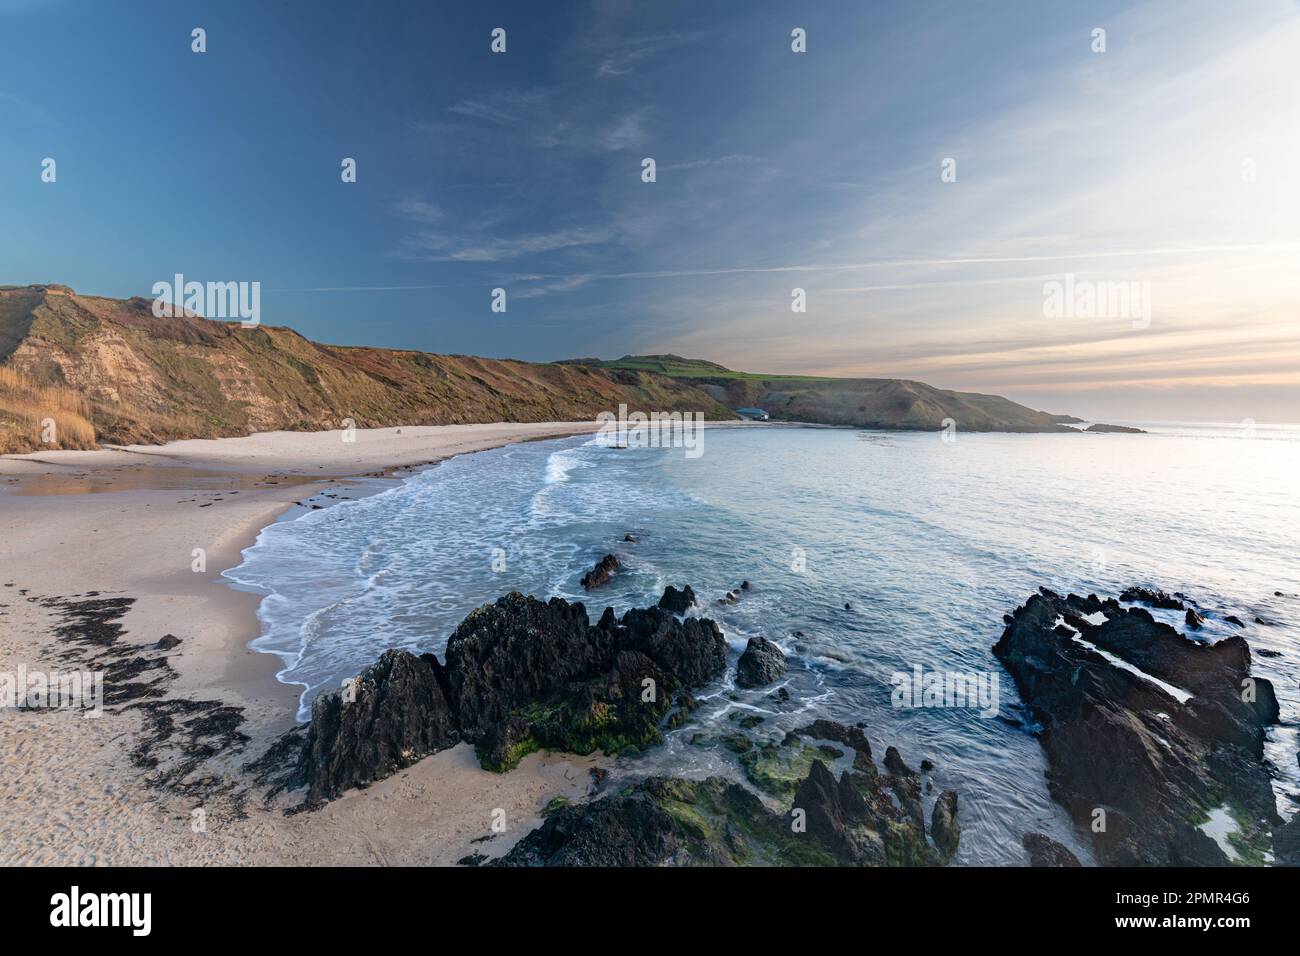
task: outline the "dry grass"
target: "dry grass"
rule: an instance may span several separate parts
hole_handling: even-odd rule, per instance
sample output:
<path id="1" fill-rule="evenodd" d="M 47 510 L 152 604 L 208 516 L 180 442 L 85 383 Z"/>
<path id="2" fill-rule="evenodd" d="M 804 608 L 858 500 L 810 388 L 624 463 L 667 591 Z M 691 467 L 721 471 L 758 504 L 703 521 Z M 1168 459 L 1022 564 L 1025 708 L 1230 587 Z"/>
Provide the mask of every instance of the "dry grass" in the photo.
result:
<path id="1" fill-rule="evenodd" d="M 61 387 L 36 385 L 16 370 L 0 365 L 0 453 L 17 453 L 54 448 L 87 449 L 96 447 L 95 430 L 89 419 L 90 410 L 83 397 L 73 390 Z"/>

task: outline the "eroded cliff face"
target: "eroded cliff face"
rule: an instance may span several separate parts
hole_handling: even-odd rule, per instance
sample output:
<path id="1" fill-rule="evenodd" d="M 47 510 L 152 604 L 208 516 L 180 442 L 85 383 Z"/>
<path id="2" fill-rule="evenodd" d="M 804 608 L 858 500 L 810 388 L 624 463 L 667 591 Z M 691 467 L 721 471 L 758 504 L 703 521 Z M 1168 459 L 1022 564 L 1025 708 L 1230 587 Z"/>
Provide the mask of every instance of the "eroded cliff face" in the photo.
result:
<path id="1" fill-rule="evenodd" d="M 311 342 L 287 327 L 248 327 L 189 315 L 155 318 L 150 300 L 82 296 L 62 286 L 0 287 L 0 363 L 20 378 L 25 390 L 61 389 L 83 400 L 98 441 L 108 443 L 156 443 L 179 438 L 216 438 L 277 429 L 300 430 L 339 428 L 349 419 L 358 427 L 510 421 L 587 420 L 624 402 L 633 409 L 701 412 L 709 419 L 733 418 L 728 409 L 691 385 L 647 372 L 600 369 L 371 348 L 337 347 Z M 11 451 L 44 447 L 28 413 L 5 415 L 5 393 L 0 391 L 0 425 Z M 39 406 L 40 394 L 26 396 Z"/>

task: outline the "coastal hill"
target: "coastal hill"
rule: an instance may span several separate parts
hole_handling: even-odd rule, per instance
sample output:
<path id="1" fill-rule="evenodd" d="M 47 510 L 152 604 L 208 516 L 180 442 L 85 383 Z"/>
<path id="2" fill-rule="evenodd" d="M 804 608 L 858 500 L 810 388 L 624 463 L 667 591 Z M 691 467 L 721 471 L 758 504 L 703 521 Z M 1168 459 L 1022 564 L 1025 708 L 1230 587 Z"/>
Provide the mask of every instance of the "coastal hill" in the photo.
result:
<path id="1" fill-rule="evenodd" d="M 999 396 L 940 389 L 917 381 L 876 378 L 842 378 L 738 372 L 712 362 L 671 355 L 626 356 L 618 360 L 575 359 L 568 362 L 608 370 L 651 372 L 691 384 L 731 408 L 761 407 L 772 419 L 887 429 L 941 429 L 945 419 L 952 419 L 963 430 L 986 431 L 1048 432 L 1074 430 L 1065 426 L 1082 421 L 1076 417 L 1039 412 Z"/>
<path id="2" fill-rule="evenodd" d="M 174 439 L 240 436 L 258 431 L 338 429 L 350 418 L 358 428 L 488 422 L 582 421 L 626 403 L 631 409 L 700 411 L 709 419 L 734 419 L 732 411 L 684 381 L 649 372 L 479 358 L 380 348 L 334 346 L 315 343 L 286 327 L 241 328 L 239 324 L 190 316 L 155 318 L 148 298 L 117 299 L 80 295 L 65 286 L 0 287 L 0 453 L 40 449 L 42 419 L 55 418 L 58 447 L 88 448 L 98 443 L 158 443 Z"/>
<path id="3" fill-rule="evenodd" d="M 61 285 L 0 286 L 0 454 L 54 447 L 93 448 L 98 444 L 159 443 L 174 439 L 240 436 L 259 431 L 338 429 L 349 419 L 359 428 L 507 421 L 522 422 L 588 420 L 625 402 L 631 411 L 698 411 L 711 420 L 735 418 L 734 408 L 763 407 L 773 419 L 884 428 L 939 429 L 949 417 L 965 430 L 1062 431 L 1075 419 L 1035 411 L 1000 397 L 942 390 L 918 382 L 886 379 L 841 379 L 740 373 L 714 363 L 669 356 L 626 357 L 615 361 L 588 359 L 543 363 L 314 343 L 287 327 L 253 327 L 191 315 L 156 318 L 147 298 L 116 299 L 83 295 Z M 53 441 L 42 441 L 43 423 L 54 420 Z"/>

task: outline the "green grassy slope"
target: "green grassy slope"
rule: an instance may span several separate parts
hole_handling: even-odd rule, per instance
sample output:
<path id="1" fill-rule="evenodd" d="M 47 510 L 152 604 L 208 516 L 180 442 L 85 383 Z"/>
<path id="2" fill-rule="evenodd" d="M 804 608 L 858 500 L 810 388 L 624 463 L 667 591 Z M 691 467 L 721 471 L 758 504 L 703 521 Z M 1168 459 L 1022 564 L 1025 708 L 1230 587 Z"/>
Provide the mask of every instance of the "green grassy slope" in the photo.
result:
<path id="1" fill-rule="evenodd" d="M 1064 422 L 1078 420 L 1071 417 L 1040 412 L 998 396 L 939 389 L 921 382 L 897 379 L 824 377 L 738 372 L 712 362 L 669 355 L 628 356 L 615 360 L 580 359 L 571 361 L 606 370 L 627 369 L 650 370 L 691 384 L 731 408 L 761 407 L 774 419 L 862 427 L 902 429 L 940 429 L 948 418 L 956 422 L 959 429 L 978 431 L 1067 431 Z"/>

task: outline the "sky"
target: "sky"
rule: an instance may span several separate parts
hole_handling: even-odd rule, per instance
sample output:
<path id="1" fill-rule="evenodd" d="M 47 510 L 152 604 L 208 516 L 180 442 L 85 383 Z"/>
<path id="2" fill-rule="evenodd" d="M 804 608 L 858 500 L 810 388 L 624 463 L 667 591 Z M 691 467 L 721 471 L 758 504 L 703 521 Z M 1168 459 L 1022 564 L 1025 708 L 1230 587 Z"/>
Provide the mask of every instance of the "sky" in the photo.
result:
<path id="1" fill-rule="evenodd" d="M 998 393 L 1043 409 L 1111 420 L 1300 421 L 1300 4 L 1293 0 L 1065 3 L 1059 0 L 810 2 L 397 3 L 0 0 L 0 284 L 64 283 L 87 295 L 140 296 L 178 272 L 198 281 L 260 281 L 263 323 L 291 326 L 314 340 L 537 360 L 671 352 L 753 371 L 912 378 L 947 388 Z M 1123 283 L 1132 300 L 1090 309 L 1084 296 Z M 1070 308 L 1052 308 L 1050 289 L 1070 288 Z M 357 182 L 342 182 L 341 161 L 356 159 Z M 192 52 L 193 28 L 206 30 L 207 52 Z M 506 289 L 506 312 L 492 312 L 492 289 Z M 57 181 L 41 181 L 45 157 L 56 159 Z M 506 30 L 505 53 L 490 49 L 496 27 Z M 806 53 L 791 50 L 795 27 L 805 32 Z M 655 160 L 655 182 L 643 182 L 643 159 Z"/>

